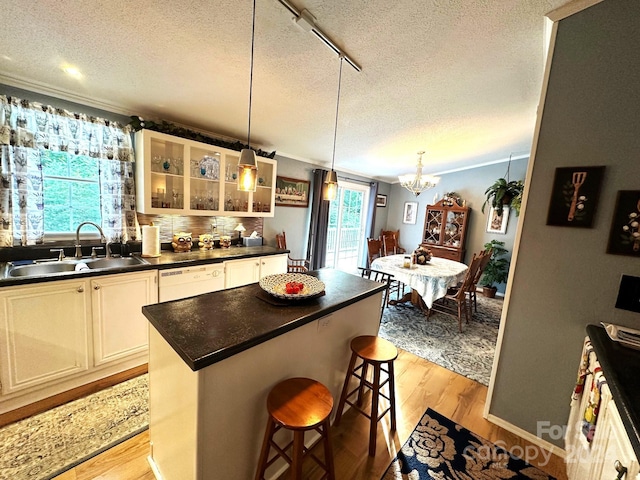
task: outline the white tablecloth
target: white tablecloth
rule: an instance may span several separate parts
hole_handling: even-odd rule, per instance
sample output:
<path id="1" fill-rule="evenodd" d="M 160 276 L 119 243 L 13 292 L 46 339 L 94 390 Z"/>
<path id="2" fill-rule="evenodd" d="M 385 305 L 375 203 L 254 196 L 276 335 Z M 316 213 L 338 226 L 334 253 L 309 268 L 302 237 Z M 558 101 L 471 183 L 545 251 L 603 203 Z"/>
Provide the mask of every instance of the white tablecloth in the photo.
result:
<path id="1" fill-rule="evenodd" d="M 425 265 L 416 265 L 410 269 L 403 267 L 404 255 L 392 255 L 374 259 L 370 268 L 394 275 L 394 280 L 400 281 L 418 292 L 427 306 L 431 308 L 433 301 L 446 295 L 448 287 L 453 286 L 464 279 L 465 273 L 468 268 L 465 264 L 442 258 L 434 257 Z"/>

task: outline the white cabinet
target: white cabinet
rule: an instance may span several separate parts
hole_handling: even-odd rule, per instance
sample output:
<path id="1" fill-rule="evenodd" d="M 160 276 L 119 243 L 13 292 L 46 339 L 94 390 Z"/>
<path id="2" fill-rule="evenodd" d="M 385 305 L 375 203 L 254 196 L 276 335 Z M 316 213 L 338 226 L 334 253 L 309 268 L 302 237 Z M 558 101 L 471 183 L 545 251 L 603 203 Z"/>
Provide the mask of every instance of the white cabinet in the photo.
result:
<path id="1" fill-rule="evenodd" d="M 147 363 L 148 359 L 148 322 L 141 312 L 141 306 L 157 302 L 157 270 L 56 281 L 22 286 L 0 288 L 0 413 L 4 413 L 72 389 Z"/>
<path id="2" fill-rule="evenodd" d="M 287 254 L 277 255 L 225 261 L 225 288 L 233 288 L 257 282 L 261 278 L 268 275 L 287 272 Z"/>
<path id="3" fill-rule="evenodd" d="M 237 190 L 236 176 L 238 171 L 239 152 L 148 130 L 142 130 L 136 133 L 136 159 L 137 211 L 147 214 L 214 215 L 223 215 L 261 217 L 273 217 L 275 203 L 276 161 L 257 156 L 258 176 L 258 184 L 255 192 L 241 192 Z"/>
<path id="4" fill-rule="evenodd" d="M 86 292 L 88 285 L 86 280 L 69 280 L 43 284 L 1 289 L 0 294 L 0 376 L 3 394 L 10 394 L 30 387 L 34 387 L 85 371 L 89 367 L 90 333 L 86 320 L 90 311 L 90 298 Z"/>
<path id="5" fill-rule="evenodd" d="M 158 302 L 157 271 L 138 272 L 96 277 L 90 281 L 92 298 L 93 352 L 94 362 L 96 366 L 115 361 L 137 354 L 145 354 L 148 349 L 148 322 L 141 311 L 141 307 Z"/>
<path id="6" fill-rule="evenodd" d="M 617 478 L 634 479 L 638 475 L 640 469 L 632 447 L 629 441 L 617 408 L 614 401 L 609 401 L 603 415 L 602 422 L 597 425 L 593 448 L 596 453 L 597 460 L 594 464 L 594 469 L 590 478 L 601 480 L 608 480 L 615 479 L 620 472 L 616 467 L 626 469 L 626 476 Z"/>
<path id="7" fill-rule="evenodd" d="M 601 370 L 595 352 L 590 352 L 587 373 L 584 384 L 584 391 L 579 399 L 573 402 L 569 418 L 565 440 L 567 475 L 568 480 L 612 480 L 616 478 L 622 478 L 626 480 L 639 480 L 640 474 L 640 467 L 619 414 L 615 401 L 607 384 L 602 382 L 602 378 L 598 377 L 602 385 L 600 391 L 600 403 L 598 417 L 592 442 L 588 444 L 582 431 L 582 422 L 589 400 L 589 394 L 593 379 L 593 372 Z M 621 467 L 627 468 L 625 476 L 618 476 L 620 472 L 616 470 L 617 461 Z"/>

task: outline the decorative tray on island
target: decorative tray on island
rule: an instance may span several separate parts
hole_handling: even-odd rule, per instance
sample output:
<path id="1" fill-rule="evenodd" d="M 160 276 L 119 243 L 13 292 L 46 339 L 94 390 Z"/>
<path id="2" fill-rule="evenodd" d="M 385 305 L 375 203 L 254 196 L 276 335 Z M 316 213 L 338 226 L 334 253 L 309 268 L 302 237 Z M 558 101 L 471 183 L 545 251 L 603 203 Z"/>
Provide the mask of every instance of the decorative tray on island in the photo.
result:
<path id="1" fill-rule="evenodd" d="M 314 276 L 301 273 L 287 273 L 285 274 L 275 274 L 264 277 L 259 281 L 259 285 L 264 291 L 277 298 L 289 300 L 302 300 L 321 296 L 324 292 L 325 288 L 325 284 Z"/>

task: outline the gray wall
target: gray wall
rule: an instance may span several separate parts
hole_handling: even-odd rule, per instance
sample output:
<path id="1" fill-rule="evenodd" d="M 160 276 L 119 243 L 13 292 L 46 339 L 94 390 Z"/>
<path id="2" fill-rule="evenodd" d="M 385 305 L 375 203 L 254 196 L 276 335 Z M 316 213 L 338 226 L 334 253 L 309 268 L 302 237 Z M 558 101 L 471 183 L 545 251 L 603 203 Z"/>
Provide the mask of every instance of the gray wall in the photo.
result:
<path id="1" fill-rule="evenodd" d="M 290 256 L 294 258 L 306 258 L 307 243 L 310 219 L 310 208 L 282 206 L 275 206 L 274 218 L 264 218 L 263 236 L 265 245 L 275 246 L 275 234 L 284 231 L 287 239 L 287 248 L 291 251 Z M 310 164 L 291 159 L 287 157 L 276 155 L 278 176 L 289 177 L 313 182 L 313 171 L 315 167 Z"/>
<path id="2" fill-rule="evenodd" d="M 513 248 L 515 235 L 520 217 L 516 216 L 514 210 L 510 211 L 506 234 L 486 233 L 489 207 L 482 214 L 481 207 L 485 200 L 484 191 L 498 179 L 506 176 L 507 162 L 493 165 L 442 175 L 439 184 L 434 189 L 428 190 L 416 197 L 398 184 L 394 184 L 391 189 L 391 197 L 387 225 L 390 230 L 401 229 L 400 242 L 402 247 L 409 251 L 415 249 L 421 241 L 423 231 L 427 205 L 432 204 L 448 192 L 456 192 L 467 202 L 467 206 L 471 208 L 465 244 L 465 256 L 466 262 L 470 261 L 474 252 L 478 252 L 483 249 L 484 244 L 494 239 L 505 242 L 505 247 L 510 253 L 504 258 L 509 258 Z M 419 215 L 415 225 L 402 224 L 405 201 L 417 201 L 419 205 Z M 527 159 L 512 161 L 509 171 L 509 180 L 524 180 L 527 167 Z M 504 293 L 505 285 L 499 285 L 499 292 Z"/>
<path id="3" fill-rule="evenodd" d="M 275 246 L 275 233 L 286 231 L 287 247 L 291 252 L 291 258 L 306 258 L 311 208 L 276 206 L 274 218 L 264 218 L 264 244 Z M 277 171 L 278 176 L 288 177 L 313 181 L 313 169 L 318 168 L 323 168 L 276 154 L 275 158 L 278 162 Z M 376 218 L 374 232 L 379 232 L 387 223 L 387 208 L 377 207 L 376 212 Z M 352 174 L 343 174 L 338 171 L 339 180 L 344 177 L 367 183 L 371 180 Z M 390 185 L 380 181 L 378 194 L 389 194 Z"/>
<path id="4" fill-rule="evenodd" d="M 575 381 L 586 325 L 615 319 L 614 305 L 621 274 L 640 275 L 640 258 L 605 254 L 617 190 L 640 190 L 640 90 L 637 85 L 640 73 L 640 3 L 636 0 L 608 0 L 560 21 L 531 180 L 516 266 L 512 274 L 512 291 L 507 295 L 508 309 L 489 413 L 535 434 L 537 421 L 548 421 L 553 425 L 565 425 L 569 412 L 569 398 Z M 602 190 L 592 229 L 546 226 L 546 216 L 555 168 L 563 166 L 592 166 L 607 165 Z M 640 316 L 635 315 L 631 327 L 640 328 Z"/>

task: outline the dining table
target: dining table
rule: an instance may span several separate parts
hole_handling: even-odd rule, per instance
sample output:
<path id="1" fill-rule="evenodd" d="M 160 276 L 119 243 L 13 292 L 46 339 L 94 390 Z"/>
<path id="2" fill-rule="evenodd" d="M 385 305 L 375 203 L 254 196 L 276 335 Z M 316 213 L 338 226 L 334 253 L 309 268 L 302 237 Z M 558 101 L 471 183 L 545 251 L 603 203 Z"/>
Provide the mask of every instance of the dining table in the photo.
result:
<path id="1" fill-rule="evenodd" d="M 431 308 L 434 301 L 445 296 L 449 288 L 456 285 L 464 279 L 468 266 L 462 263 L 447 259 L 437 257 L 433 257 L 423 265 L 415 264 L 405 267 L 405 254 L 378 257 L 371 264 L 371 269 L 378 270 L 393 275 L 393 280 L 408 286 L 412 290 L 398 299 L 389 301 L 390 305 L 409 302 L 423 310 Z"/>

